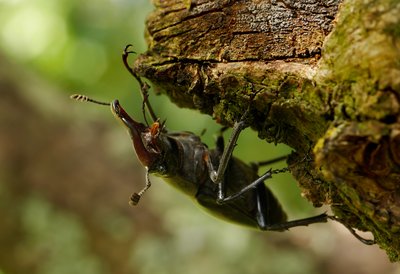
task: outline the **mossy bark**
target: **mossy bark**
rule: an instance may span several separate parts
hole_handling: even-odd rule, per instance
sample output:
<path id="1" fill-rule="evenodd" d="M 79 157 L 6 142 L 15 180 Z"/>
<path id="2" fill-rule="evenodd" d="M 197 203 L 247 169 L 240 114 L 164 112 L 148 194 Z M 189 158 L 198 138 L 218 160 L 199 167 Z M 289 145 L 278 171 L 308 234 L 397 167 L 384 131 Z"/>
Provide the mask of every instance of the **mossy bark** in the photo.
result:
<path id="1" fill-rule="evenodd" d="M 147 52 L 139 56 L 135 62 L 134 69 L 139 75 L 148 78 L 160 92 L 165 92 L 179 106 L 193 108 L 209 114 L 222 124 L 231 125 L 250 104 L 251 112 L 250 126 L 269 142 L 282 142 L 292 147 L 295 151 L 289 160 L 291 171 L 308 199 L 316 206 L 327 204 L 349 226 L 372 232 L 378 244 L 387 251 L 391 261 L 400 260 L 400 138 L 399 109 L 400 83 L 400 4 L 397 0 L 315 1 L 228 1 L 188 1 L 170 0 L 155 2 L 155 10 L 148 18 L 146 36 L 149 48 Z"/>

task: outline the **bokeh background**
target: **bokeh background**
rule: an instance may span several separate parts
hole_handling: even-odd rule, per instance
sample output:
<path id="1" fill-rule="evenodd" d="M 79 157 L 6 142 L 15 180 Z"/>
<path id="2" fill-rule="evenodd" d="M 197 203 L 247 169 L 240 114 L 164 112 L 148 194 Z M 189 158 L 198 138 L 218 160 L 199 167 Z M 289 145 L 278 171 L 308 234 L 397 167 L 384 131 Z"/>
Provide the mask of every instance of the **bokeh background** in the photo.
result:
<path id="1" fill-rule="evenodd" d="M 207 215 L 187 198 L 156 178 L 152 178 L 153 186 L 146 194 L 138 207 L 133 208 L 128 205 L 129 194 L 142 188 L 144 180 L 144 169 L 137 161 L 127 134 L 115 120 L 107 107 L 78 103 L 68 99 L 71 93 L 82 93 L 100 100 L 109 101 L 118 98 L 131 115 L 141 120 L 141 101 L 137 84 L 124 68 L 121 61 L 121 52 L 126 44 L 133 43 L 135 52 L 143 52 L 146 48 L 143 34 L 146 15 L 153 9 L 147 0 L 0 0 L 0 274 L 56 274 L 79 273 L 83 274 L 134 273 L 152 274 L 175 273 L 277 273 L 345 273 L 349 274 L 400 273 L 399 265 L 389 263 L 384 252 L 376 246 L 364 246 L 339 224 L 329 223 L 294 229 L 284 233 L 254 231 L 218 220 Z M 211 147 L 219 127 L 212 118 L 192 110 L 179 109 L 164 96 L 151 95 L 151 100 L 159 117 L 166 119 L 170 130 L 187 130 L 197 133 L 207 129 L 203 139 Z M 276 176 L 267 182 L 279 198 L 291 219 L 306 217 L 328 209 L 314 210 L 301 194 L 290 174 Z M 282 145 L 275 146 L 258 139 L 254 132 L 247 129 L 240 139 L 235 155 L 248 162 L 269 159 L 289 153 L 290 149 Z"/>

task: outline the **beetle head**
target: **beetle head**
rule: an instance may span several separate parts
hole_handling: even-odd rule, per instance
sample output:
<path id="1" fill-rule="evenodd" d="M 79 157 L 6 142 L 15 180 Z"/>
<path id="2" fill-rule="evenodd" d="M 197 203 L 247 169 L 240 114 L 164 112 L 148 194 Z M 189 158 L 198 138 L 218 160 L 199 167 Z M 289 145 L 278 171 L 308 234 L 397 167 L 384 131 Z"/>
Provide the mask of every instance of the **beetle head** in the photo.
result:
<path id="1" fill-rule="evenodd" d="M 147 126 L 143 124 L 132 119 L 120 105 L 118 100 L 114 100 L 111 106 L 112 112 L 115 116 L 126 128 L 131 137 L 133 144 L 135 150 L 138 157 L 142 164 L 150 169 L 159 162 L 162 157 L 162 141 L 160 138 L 160 136 L 162 129 L 158 121 L 154 122 L 151 126 Z"/>

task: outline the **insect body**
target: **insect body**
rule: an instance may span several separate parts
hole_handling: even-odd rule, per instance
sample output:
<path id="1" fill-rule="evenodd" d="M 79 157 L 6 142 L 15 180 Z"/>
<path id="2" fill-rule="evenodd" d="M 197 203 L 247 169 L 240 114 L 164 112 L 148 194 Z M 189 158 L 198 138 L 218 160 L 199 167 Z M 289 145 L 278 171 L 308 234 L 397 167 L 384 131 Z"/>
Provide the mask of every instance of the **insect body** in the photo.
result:
<path id="1" fill-rule="evenodd" d="M 288 170 L 286 168 L 279 170 L 269 170 L 261 176 L 257 175 L 257 170 L 253 167 L 232 156 L 233 150 L 240 133 L 245 128 L 248 109 L 244 114 L 234 125 L 231 137 L 225 147 L 221 134 L 218 138 L 216 148 L 211 151 L 196 134 L 185 132 L 169 133 L 156 117 L 150 105 L 147 92 L 148 87 L 132 70 L 127 64 L 128 47 L 124 49 L 123 58 L 124 64 L 131 73 L 139 82 L 144 99 L 142 109 L 144 114 L 146 107 L 154 122 L 150 125 L 141 123 L 131 118 L 116 99 L 110 104 L 112 113 L 126 128 L 131 138 L 137 157 L 147 170 L 145 188 L 141 191 L 132 195 L 130 203 L 136 205 L 145 191 L 150 187 L 149 173 L 162 177 L 167 182 L 196 201 L 212 214 L 218 217 L 235 223 L 265 230 L 283 231 L 292 227 L 324 222 L 330 220 L 341 221 L 337 218 L 324 213 L 313 217 L 291 221 L 287 221 L 286 215 L 278 201 L 263 182 L 274 174 Z M 352 228 L 345 225 L 355 237 L 366 244 L 373 244 L 374 241 L 361 238 Z M 98 102 L 81 95 L 73 95 L 72 98 L 82 101 Z"/>
<path id="2" fill-rule="evenodd" d="M 169 133 L 156 122 L 150 127 L 135 121 L 123 110 L 118 101 L 113 101 L 112 110 L 126 127 L 131 137 L 137 155 L 142 164 L 147 167 L 148 172 L 161 177 L 168 183 L 194 199 L 212 214 L 223 219 L 244 225 L 266 229 L 273 224 L 285 222 L 286 216 L 277 200 L 262 182 L 253 188 L 243 193 L 234 200 L 219 203 L 218 196 L 218 185 L 210 177 L 209 165 L 218 166 L 223 147 L 218 147 L 214 150 L 208 150 L 207 146 L 201 142 L 199 137 L 189 132 Z M 231 196 L 239 192 L 259 177 L 253 168 L 236 158 L 231 157 L 224 177 L 226 195 Z M 133 195 L 133 200 L 138 201 L 138 195 Z M 268 172 L 266 177 L 271 177 L 272 172 Z"/>

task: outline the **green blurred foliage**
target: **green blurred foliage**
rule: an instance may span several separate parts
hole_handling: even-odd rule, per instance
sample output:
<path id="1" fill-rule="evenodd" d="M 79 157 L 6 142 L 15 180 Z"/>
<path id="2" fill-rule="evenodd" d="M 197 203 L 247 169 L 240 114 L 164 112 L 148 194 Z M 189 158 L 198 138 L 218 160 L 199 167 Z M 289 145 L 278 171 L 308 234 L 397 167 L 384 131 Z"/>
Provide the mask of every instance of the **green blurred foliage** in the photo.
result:
<path id="1" fill-rule="evenodd" d="M 137 208 L 129 208 L 125 200 L 130 191 L 137 191 L 143 185 L 143 168 L 137 163 L 128 138 L 109 112 L 100 106 L 72 104 L 67 96 L 72 93 L 83 93 L 107 102 L 117 97 L 133 117 L 141 117 L 141 99 L 137 85 L 122 65 L 121 52 L 126 44 L 133 43 L 135 52 L 144 52 L 146 48 L 143 36 L 146 16 L 153 8 L 146 0 L 90 0 L 86 1 L 66 0 L 51 1 L 39 0 L 0 0 L 0 49 L 11 63 L 3 62 L 0 66 L 19 88 L 21 95 L 0 86 L 2 99 L 0 148 L 0 213 L 3 221 L 0 236 L 0 274 L 35 273 L 45 274 L 90 273 L 229 273 L 339 273 L 330 261 L 337 250 L 333 228 L 327 225 L 296 229 L 287 233 L 269 233 L 253 231 L 214 219 L 201 211 L 190 200 L 155 178 L 153 186 Z M 167 119 L 167 127 L 173 130 L 188 130 L 199 133 L 206 127 L 204 141 L 212 148 L 214 135 L 220 127 L 210 117 L 191 110 L 179 109 L 164 96 L 151 95 L 151 100 L 158 115 Z M 290 174 L 276 176 L 267 182 L 280 199 L 292 219 L 312 215 L 311 206 L 301 197 L 300 192 Z M 257 138 L 256 133 L 248 129 L 241 136 L 235 154 L 245 161 L 258 161 L 270 159 L 290 152 L 290 148 L 268 144 Z M 17 112 L 7 101 L 22 106 Z M 352 243 L 365 248 L 350 236 Z M 353 270 L 346 273 L 372 273 Z"/>

